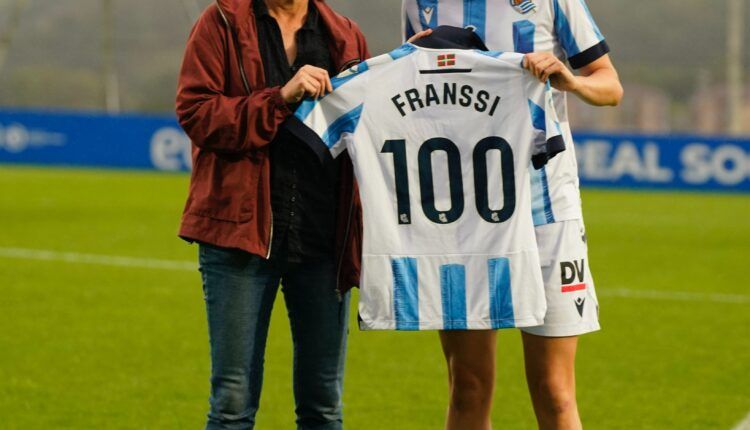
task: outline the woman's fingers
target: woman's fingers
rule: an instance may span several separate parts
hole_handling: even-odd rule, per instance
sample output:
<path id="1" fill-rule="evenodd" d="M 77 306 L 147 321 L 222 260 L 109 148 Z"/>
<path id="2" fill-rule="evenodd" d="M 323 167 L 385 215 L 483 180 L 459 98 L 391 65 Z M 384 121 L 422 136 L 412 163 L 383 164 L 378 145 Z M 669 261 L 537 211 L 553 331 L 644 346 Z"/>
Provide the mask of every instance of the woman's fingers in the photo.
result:
<path id="1" fill-rule="evenodd" d="M 326 72 L 326 87 L 328 92 L 332 92 L 333 90 L 332 82 L 331 81 L 330 77 Z"/>
<path id="2" fill-rule="evenodd" d="M 319 73 L 316 79 L 319 83 L 320 84 L 320 88 L 319 97 L 321 97 L 325 96 L 328 91 L 329 93 L 330 80 L 326 71 L 322 71 L 322 73 Z"/>
<path id="3" fill-rule="evenodd" d="M 316 97 L 322 97 L 328 92 L 333 91 L 332 86 L 329 75 L 327 71 L 323 69 L 311 66 L 307 66 L 302 70 L 310 77 L 314 79 L 318 82 L 319 86 L 319 91 Z"/>
<path id="4" fill-rule="evenodd" d="M 304 91 L 304 95 L 313 97 L 317 97 L 320 91 L 320 83 L 312 77 L 308 76 L 300 76 L 300 82 Z"/>

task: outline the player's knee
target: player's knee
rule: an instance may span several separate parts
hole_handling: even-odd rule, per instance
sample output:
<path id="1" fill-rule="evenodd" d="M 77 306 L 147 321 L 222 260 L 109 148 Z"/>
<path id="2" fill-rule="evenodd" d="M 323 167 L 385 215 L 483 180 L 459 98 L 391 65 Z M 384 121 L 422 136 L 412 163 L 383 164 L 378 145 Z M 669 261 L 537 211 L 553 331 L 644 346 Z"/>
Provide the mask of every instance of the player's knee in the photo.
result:
<path id="1" fill-rule="evenodd" d="M 560 415 L 569 413 L 577 408 L 575 390 L 573 384 L 561 378 L 545 378 L 534 383 L 533 389 L 540 404 L 544 409 L 545 413 L 555 415 Z"/>
<path id="2" fill-rule="evenodd" d="M 452 378 L 451 383 L 452 388 L 451 403 L 452 407 L 458 410 L 472 410 L 486 407 L 491 404 L 494 385 L 494 376 L 491 370 L 480 369 L 468 367 L 456 366 L 452 366 L 451 371 Z"/>

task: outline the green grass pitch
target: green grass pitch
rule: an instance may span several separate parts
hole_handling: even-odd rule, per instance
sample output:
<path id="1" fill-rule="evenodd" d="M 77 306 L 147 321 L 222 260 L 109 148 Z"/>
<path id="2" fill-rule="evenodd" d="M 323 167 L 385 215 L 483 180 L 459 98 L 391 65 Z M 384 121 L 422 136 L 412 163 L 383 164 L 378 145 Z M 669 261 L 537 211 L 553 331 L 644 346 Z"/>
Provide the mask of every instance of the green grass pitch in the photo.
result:
<path id="1" fill-rule="evenodd" d="M 750 411 L 750 304 L 747 299 L 750 250 L 750 196 L 586 190 L 584 200 L 593 267 L 601 302 L 603 331 L 582 339 L 578 364 L 579 403 L 586 429 L 631 429 L 729 430 Z M 0 256 L 0 429 L 202 429 L 207 408 L 209 362 L 206 325 L 199 275 L 192 271 L 109 266 Z M 197 250 L 174 236 L 189 182 L 186 175 L 0 167 L 0 250 L 14 248 L 187 261 L 195 261 Z M 350 430 L 433 430 L 442 428 L 447 398 L 445 369 L 436 333 L 360 333 L 352 322 L 345 394 L 345 425 Z M 268 347 L 266 376 L 257 428 L 263 430 L 294 429 L 291 381 L 291 342 L 282 299 L 277 301 Z M 501 333 L 493 421 L 496 429 L 525 430 L 536 428 L 524 382 L 519 333 L 511 330 Z"/>

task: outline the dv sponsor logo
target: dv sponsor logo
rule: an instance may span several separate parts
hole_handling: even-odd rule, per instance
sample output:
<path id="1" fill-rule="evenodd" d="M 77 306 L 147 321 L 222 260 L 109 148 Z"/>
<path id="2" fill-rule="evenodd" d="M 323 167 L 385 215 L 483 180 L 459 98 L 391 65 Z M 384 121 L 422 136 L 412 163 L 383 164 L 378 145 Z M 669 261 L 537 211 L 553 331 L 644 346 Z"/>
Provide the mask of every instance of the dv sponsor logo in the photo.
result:
<path id="1" fill-rule="evenodd" d="M 561 273 L 562 293 L 569 293 L 584 290 L 586 289 L 585 276 L 585 259 L 568 262 L 561 262 L 560 265 Z"/>

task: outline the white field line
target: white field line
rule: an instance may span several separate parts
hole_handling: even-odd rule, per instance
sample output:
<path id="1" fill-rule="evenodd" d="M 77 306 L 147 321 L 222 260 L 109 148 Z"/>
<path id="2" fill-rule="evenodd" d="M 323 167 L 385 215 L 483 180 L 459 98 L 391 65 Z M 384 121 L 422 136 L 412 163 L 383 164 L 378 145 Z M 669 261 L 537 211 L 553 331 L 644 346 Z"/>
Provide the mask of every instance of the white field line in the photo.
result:
<path id="1" fill-rule="evenodd" d="M 26 260 L 55 261 L 59 262 L 135 268 L 186 271 L 197 271 L 197 263 L 186 261 L 131 257 L 56 251 L 0 247 L 0 258 Z M 750 295 L 726 294 L 648 290 L 616 289 L 607 289 L 597 292 L 601 296 L 608 297 L 642 299 L 687 302 L 708 302 L 738 304 L 750 304 Z M 745 421 L 750 421 L 750 417 Z"/>
<path id="2" fill-rule="evenodd" d="M 691 292 L 666 291 L 650 290 L 614 289 L 605 289 L 607 290 L 597 291 L 597 295 L 609 297 L 660 300 L 690 302 L 708 302 L 738 304 L 750 304 L 750 295 Z"/>
<path id="3" fill-rule="evenodd" d="M 31 260 L 54 261 L 72 263 L 135 268 L 194 271 L 197 270 L 197 263 L 186 261 L 168 260 L 94 254 L 89 254 L 70 252 L 63 252 L 48 250 L 38 250 L 19 248 L 6 248 L 0 247 L 0 258 Z"/>
<path id="4" fill-rule="evenodd" d="M 742 421 L 735 426 L 732 430 L 750 430 L 750 414 L 749 412 Z"/>

